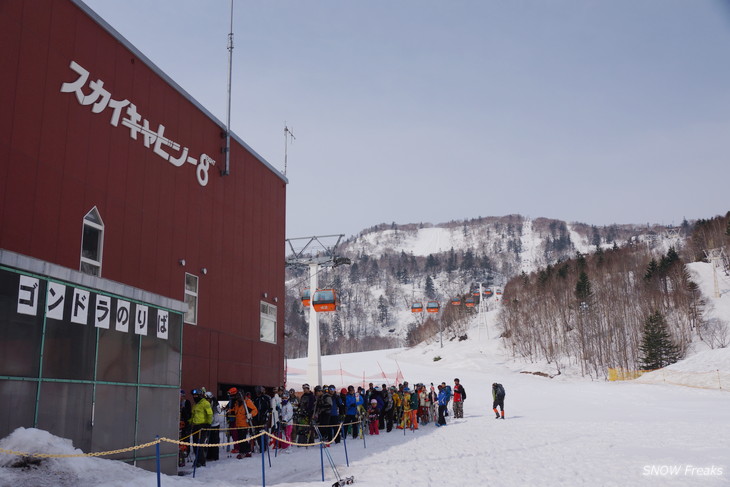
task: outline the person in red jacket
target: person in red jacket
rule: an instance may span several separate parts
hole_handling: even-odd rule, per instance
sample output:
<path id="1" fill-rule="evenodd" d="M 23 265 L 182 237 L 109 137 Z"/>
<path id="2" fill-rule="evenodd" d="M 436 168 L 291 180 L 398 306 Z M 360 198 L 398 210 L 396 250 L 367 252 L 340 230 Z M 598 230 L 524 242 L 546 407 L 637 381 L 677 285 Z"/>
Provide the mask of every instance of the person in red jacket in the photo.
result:
<path id="1" fill-rule="evenodd" d="M 460 380 L 455 377 L 454 382 L 455 384 L 453 390 L 453 402 L 454 418 L 463 418 L 463 403 L 466 398 L 466 393 L 464 387 L 460 384 Z"/>

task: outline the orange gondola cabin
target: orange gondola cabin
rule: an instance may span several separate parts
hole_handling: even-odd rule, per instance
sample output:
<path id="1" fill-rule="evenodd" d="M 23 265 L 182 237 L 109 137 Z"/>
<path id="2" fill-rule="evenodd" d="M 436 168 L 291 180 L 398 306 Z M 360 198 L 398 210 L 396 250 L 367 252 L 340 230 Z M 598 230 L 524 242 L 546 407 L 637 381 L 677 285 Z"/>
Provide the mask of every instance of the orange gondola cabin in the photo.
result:
<path id="1" fill-rule="evenodd" d="M 426 308 L 427 312 L 431 313 L 435 313 L 439 312 L 440 308 L 440 304 L 436 301 L 429 301 L 427 304 Z"/>
<path id="2" fill-rule="evenodd" d="M 452 298 L 451 300 L 451 304 L 455 306 L 460 306 L 461 304 L 461 299 L 459 298 Z"/>
<path id="3" fill-rule="evenodd" d="M 314 308 L 316 312 L 327 312 L 336 311 L 337 307 L 336 302 L 336 293 L 334 289 L 320 289 L 315 292 L 311 300 L 311 304 Z"/>
<path id="4" fill-rule="evenodd" d="M 474 307 L 475 305 L 475 301 L 473 297 L 467 297 L 465 301 L 465 305 L 468 307 Z"/>
<path id="5" fill-rule="evenodd" d="M 311 293 L 309 288 L 305 288 L 302 294 L 301 301 L 303 306 L 308 308 L 309 306 L 310 308 L 311 297 Z"/>
<path id="6" fill-rule="evenodd" d="M 418 313 L 423 312 L 423 304 L 420 302 L 414 302 L 411 307 L 412 314 L 413 313 Z"/>

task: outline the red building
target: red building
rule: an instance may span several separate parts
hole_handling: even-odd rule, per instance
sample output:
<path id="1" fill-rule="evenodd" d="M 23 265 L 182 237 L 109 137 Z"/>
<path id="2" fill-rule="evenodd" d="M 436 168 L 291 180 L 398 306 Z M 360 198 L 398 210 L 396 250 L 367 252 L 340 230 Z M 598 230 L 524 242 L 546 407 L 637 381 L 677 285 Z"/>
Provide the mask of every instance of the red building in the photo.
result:
<path id="1" fill-rule="evenodd" d="M 278 385 L 283 382 L 284 342 L 283 334 L 285 210 L 286 178 L 233 134 L 229 170 L 225 172 L 225 124 L 216 119 L 84 4 L 73 0 L 40 0 L 31 2 L 13 1 L 0 4 L 0 223 L 0 264 L 15 280 L 4 288 L 7 307 L 0 306 L 0 320 L 12 321 L 29 295 L 18 279 L 39 278 L 46 302 L 44 323 L 50 319 L 51 282 L 134 301 L 145 310 L 145 303 L 183 315 L 180 383 L 168 378 L 166 387 L 187 389 L 203 387 L 219 393 L 228 386 Z M 25 379 L 0 359 L 0 385 Z M 41 372 L 30 380 L 43 389 L 46 376 Z M 159 338 L 159 330 L 142 338 L 142 345 Z M 0 432 L 5 434 L 16 426 L 35 426 L 14 421 Z M 8 350 L 14 341 L 0 334 Z M 177 396 L 169 408 L 176 414 Z M 105 299 L 96 297 L 96 310 Z"/>

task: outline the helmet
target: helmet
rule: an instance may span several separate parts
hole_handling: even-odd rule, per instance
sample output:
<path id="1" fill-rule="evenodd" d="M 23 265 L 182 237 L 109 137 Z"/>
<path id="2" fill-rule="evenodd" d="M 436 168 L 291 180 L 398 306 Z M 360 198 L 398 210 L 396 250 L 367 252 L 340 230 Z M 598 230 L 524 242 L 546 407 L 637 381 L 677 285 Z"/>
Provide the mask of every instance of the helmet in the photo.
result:
<path id="1" fill-rule="evenodd" d="M 212 392 L 208 391 L 205 393 L 205 397 L 211 399 L 213 398 L 213 396 Z"/>
<path id="2" fill-rule="evenodd" d="M 197 396 L 201 395 L 201 391 L 197 389 L 193 389 L 191 392 L 191 393 L 193 396 Z"/>
<path id="3" fill-rule="evenodd" d="M 403 391 L 406 392 L 410 392 L 410 388 L 406 387 L 404 387 Z"/>
<path id="4" fill-rule="evenodd" d="M 322 387 L 318 385 L 316 387 L 315 385 L 314 392 L 320 392 L 322 391 Z"/>
<path id="5" fill-rule="evenodd" d="M 238 392 L 237 388 L 233 387 L 227 391 L 228 395 L 235 396 Z"/>
<path id="6" fill-rule="evenodd" d="M 337 390 L 336 389 L 334 385 L 330 385 L 332 386 L 329 386 L 329 391 L 333 392 Z"/>
<path id="7" fill-rule="evenodd" d="M 375 391 L 379 391 L 382 389 L 378 386 L 375 386 L 374 389 Z"/>
<path id="8" fill-rule="evenodd" d="M 288 399 L 290 396 L 291 395 L 287 392 L 283 392 L 282 395 L 282 399 Z"/>
<path id="9" fill-rule="evenodd" d="M 347 390 L 346 388 L 342 388 L 340 392 L 342 394 L 347 394 Z"/>
<path id="10" fill-rule="evenodd" d="M 256 386 L 255 390 L 256 394 L 263 394 L 265 392 L 264 387 L 259 385 L 260 386 Z"/>
<path id="11" fill-rule="evenodd" d="M 377 404 L 377 400 L 375 399 L 373 399 L 369 402 L 371 402 L 371 404 Z"/>
<path id="12" fill-rule="evenodd" d="M 185 395 L 185 390 L 182 390 L 181 388 L 180 393 L 181 395 Z"/>

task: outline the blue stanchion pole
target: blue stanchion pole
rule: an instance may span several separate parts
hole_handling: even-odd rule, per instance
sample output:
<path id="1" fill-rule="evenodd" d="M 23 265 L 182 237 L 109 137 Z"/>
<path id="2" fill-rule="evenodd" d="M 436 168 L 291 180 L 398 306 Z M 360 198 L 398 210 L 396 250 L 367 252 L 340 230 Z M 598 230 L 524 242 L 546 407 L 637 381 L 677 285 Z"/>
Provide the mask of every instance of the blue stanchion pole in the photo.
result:
<path id="1" fill-rule="evenodd" d="M 321 470 L 322 480 L 324 483 L 325 479 L 324 469 L 323 450 L 323 445 L 320 438 L 320 452 Z"/>
<path id="2" fill-rule="evenodd" d="M 346 457 L 346 463 L 349 468 L 349 459 L 347 449 L 346 440 L 347 436 L 346 433 L 343 437 L 343 445 Z"/>
<path id="3" fill-rule="evenodd" d="M 161 487 L 161 471 L 160 450 L 159 435 L 157 435 L 156 438 L 157 442 L 156 447 L 156 457 L 157 477 L 157 487 Z"/>
<path id="4" fill-rule="evenodd" d="M 261 457 L 262 479 L 262 486 L 265 487 L 265 461 L 264 442 L 264 438 L 267 436 L 262 434 L 261 439 Z"/>
<path id="5" fill-rule="evenodd" d="M 266 450 L 267 452 L 267 456 L 270 469 L 271 467 L 270 448 L 268 448 L 268 445 L 267 446 Z M 266 435 L 262 435 L 262 444 L 267 444 L 268 444 L 268 436 Z"/>

